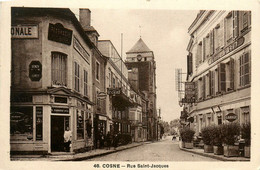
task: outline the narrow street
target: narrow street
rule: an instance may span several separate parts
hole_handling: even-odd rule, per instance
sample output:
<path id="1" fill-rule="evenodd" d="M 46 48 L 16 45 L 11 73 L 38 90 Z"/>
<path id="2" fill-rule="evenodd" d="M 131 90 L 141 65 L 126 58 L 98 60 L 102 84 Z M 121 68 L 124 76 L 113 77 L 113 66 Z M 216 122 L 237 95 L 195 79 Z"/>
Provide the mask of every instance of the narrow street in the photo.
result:
<path id="1" fill-rule="evenodd" d="M 173 142 L 172 140 L 171 142 L 171 137 L 169 136 L 162 140 L 162 141 L 149 144 L 147 144 L 137 147 L 123 151 L 118 152 L 104 156 L 86 160 L 87 161 L 217 161 L 217 160 L 210 158 L 190 153 L 180 150 L 178 145 L 178 141 Z"/>

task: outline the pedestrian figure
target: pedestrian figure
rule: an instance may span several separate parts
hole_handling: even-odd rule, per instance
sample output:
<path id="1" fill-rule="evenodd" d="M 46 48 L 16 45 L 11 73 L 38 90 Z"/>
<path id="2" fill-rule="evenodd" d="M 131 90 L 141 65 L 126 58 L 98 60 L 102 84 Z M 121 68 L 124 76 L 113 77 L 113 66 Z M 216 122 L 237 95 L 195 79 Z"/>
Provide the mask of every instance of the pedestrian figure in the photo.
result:
<path id="1" fill-rule="evenodd" d="M 114 135 L 113 144 L 115 150 L 116 150 L 118 143 L 118 139 L 119 141 L 118 136 L 118 134 L 116 134 Z"/>
<path id="2" fill-rule="evenodd" d="M 72 132 L 71 132 L 69 127 L 67 127 L 64 133 L 64 142 L 65 150 L 66 152 L 70 152 L 70 149 L 72 137 Z"/>
<path id="3" fill-rule="evenodd" d="M 111 136 L 110 132 L 109 131 L 106 137 L 107 149 L 110 150 L 112 137 Z"/>

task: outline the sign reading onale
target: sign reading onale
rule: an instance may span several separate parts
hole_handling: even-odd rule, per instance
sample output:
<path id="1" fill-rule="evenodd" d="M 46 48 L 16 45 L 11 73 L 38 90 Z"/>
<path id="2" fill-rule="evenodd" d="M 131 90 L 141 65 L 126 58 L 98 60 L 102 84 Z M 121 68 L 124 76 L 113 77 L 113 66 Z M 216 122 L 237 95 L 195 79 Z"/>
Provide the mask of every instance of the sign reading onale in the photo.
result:
<path id="1" fill-rule="evenodd" d="M 227 120 L 230 122 L 236 121 L 235 120 L 239 117 L 237 115 L 233 113 L 230 113 L 226 115 L 225 118 Z"/>
<path id="2" fill-rule="evenodd" d="M 38 25 L 14 25 L 16 26 L 11 26 L 11 38 L 38 38 Z"/>

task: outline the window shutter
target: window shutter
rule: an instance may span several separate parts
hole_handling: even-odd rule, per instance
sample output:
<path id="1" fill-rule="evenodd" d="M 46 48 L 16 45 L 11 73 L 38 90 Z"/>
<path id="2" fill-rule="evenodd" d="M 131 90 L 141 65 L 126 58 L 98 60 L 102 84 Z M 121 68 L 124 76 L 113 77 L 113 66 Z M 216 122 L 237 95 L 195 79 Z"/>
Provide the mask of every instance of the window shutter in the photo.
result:
<path id="1" fill-rule="evenodd" d="M 210 71 L 209 73 L 209 77 L 210 91 L 210 95 L 213 96 L 214 96 L 214 95 L 215 91 L 214 93 L 215 84 L 214 77 L 215 79 L 214 72 L 215 71 Z"/>
<path id="2" fill-rule="evenodd" d="M 196 81 L 195 84 L 195 99 L 198 100 L 198 81 Z"/>
<path id="3" fill-rule="evenodd" d="M 196 57 L 196 61 L 195 62 L 197 67 L 199 64 L 199 57 L 200 59 L 199 54 L 199 45 L 197 45 L 197 50 Z"/>
<path id="4" fill-rule="evenodd" d="M 217 76 L 216 74 L 217 78 L 217 89 L 216 93 L 221 91 L 220 88 L 220 63 L 217 67 Z"/>
<path id="5" fill-rule="evenodd" d="M 243 84 L 243 55 L 241 55 L 239 59 L 239 64 L 240 70 L 239 68 L 240 81 L 239 85 L 242 86 Z"/>
<path id="6" fill-rule="evenodd" d="M 226 79 L 225 68 L 225 64 L 224 63 L 220 63 L 220 91 L 226 91 Z"/>
<path id="7" fill-rule="evenodd" d="M 233 91 L 234 89 L 234 59 L 232 58 L 230 58 L 230 87 Z"/>
<path id="8" fill-rule="evenodd" d="M 206 90 L 205 92 L 206 86 L 206 78 L 204 75 L 202 78 L 203 85 L 202 86 L 202 96 L 205 100 L 206 96 Z"/>
<path id="9" fill-rule="evenodd" d="M 203 119 L 202 119 L 204 123 L 206 120 L 206 116 L 207 115 L 203 114 Z"/>
<path id="10" fill-rule="evenodd" d="M 212 120 L 214 123 L 214 113 L 212 112 L 211 116 L 212 114 Z"/>
<path id="11" fill-rule="evenodd" d="M 207 91 L 209 92 L 209 96 L 213 95 L 212 94 L 211 92 L 212 90 L 211 91 L 212 85 L 212 71 L 208 71 L 210 72 L 208 74 L 209 78 L 208 81 L 209 79 L 207 86 L 208 88 L 206 89 L 210 89 Z"/>
<path id="12" fill-rule="evenodd" d="M 219 46 L 220 48 L 224 47 L 224 21 L 223 19 L 220 23 L 219 33 L 218 37 L 219 39 Z"/>
<path id="13" fill-rule="evenodd" d="M 240 119 L 240 108 L 236 108 L 235 110 L 234 108 L 234 112 L 237 116 L 237 119 L 234 121 L 240 123 L 238 122 Z"/>
<path id="14" fill-rule="evenodd" d="M 210 55 L 213 55 L 214 53 L 214 31 L 213 29 L 210 33 Z"/>
<path id="15" fill-rule="evenodd" d="M 203 41 L 203 63 L 205 61 L 206 57 L 206 38 L 204 36 Z"/>
<path id="16" fill-rule="evenodd" d="M 235 39 L 238 35 L 238 11 L 233 11 L 233 36 Z"/>

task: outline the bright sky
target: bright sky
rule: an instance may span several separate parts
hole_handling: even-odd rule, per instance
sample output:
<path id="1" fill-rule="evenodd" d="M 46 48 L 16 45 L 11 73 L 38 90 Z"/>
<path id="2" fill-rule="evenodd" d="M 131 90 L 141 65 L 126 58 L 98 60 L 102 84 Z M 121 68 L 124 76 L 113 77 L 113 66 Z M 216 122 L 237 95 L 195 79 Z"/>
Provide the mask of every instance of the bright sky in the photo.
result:
<path id="1" fill-rule="evenodd" d="M 139 38 L 141 33 L 142 38 L 146 44 L 154 53 L 157 66 L 156 72 L 157 86 L 157 108 L 161 107 L 161 115 L 164 121 L 170 121 L 176 118 L 179 118 L 181 109 L 178 103 L 178 94 L 175 90 L 175 68 L 182 68 L 183 72 L 186 72 L 186 59 L 187 53 L 186 48 L 189 41 L 188 28 L 196 17 L 198 11 L 164 10 L 145 10 L 131 9 L 133 10 L 125 9 L 91 9 L 91 24 L 98 31 L 100 35 L 99 39 L 102 40 L 104 39 L 111 40 L 120 55 L 121 52 L 121 33 L 123 33 L 123 59 L 125 59 L 126 55 L 125 53 L 132 48 Z M 183 80 L 185 79 L 185 75 L 183 75 Z"/>

